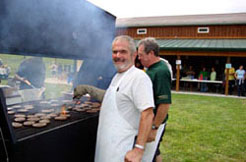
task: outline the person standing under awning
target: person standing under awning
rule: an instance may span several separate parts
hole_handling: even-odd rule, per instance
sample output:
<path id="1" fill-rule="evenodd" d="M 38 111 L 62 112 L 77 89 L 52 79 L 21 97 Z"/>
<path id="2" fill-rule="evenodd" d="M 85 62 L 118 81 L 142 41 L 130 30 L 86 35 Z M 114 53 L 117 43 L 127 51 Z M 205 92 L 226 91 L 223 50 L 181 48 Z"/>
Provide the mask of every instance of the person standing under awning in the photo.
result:
<path id="1" fill-rule="evenodd" d="M 243 65 L 241 65 L 237 71 L 236 69 L 235 75 L 236 81 L 238 82 L 236 82 L 238 90 L 238 96 L 241 96 L 241 93 L 243 97 L 245 94 L 244 95 L 245 89 L 244 90 L 245 79 L 245 70 L 243 69 Z"/>

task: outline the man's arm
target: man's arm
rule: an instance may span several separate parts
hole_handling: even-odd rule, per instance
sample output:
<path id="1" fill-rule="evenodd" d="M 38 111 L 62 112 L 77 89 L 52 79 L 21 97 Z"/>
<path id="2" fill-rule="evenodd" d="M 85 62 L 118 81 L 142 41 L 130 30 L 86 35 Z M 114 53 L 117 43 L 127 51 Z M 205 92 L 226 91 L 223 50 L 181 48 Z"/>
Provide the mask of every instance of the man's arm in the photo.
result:
<path id="1" fill-rule="evenodd" d="M 141 115 L 139 129 L 137 138 L 136 143 L 136 144 L 144 147 L 145 144 L 149 135 L 149 133 L 151 130 L 151 128 L 153 120 L 154 115 L 153 113 L 153 109 L 151 108 L 149 108 L 145 110 L 141 113 Z M 134 147 L 132 150 L 128 151 L 125 157 L 125 162 L 141 162 L 141 161 L 144 151 L 145 150 L 138 147 Z"/>
<path id="2" fill-rule="evenodd" d="M 27 85 L 31 85 L 31 83 L 23 77 L 22 77 L 17 74 L 16 73 L 14 79 L 18 80 L 27 84 Z"/>
<path id="3" fill-rule="evenodd" d="M 24 81 L 24 78 L 21 77 L 17 74 L 15 74 L 14 79 L 21 81 Z"/>
<path id="4" fill-rule="evenodd" d="M 162 123 L 166 117 L 167 116 L 170 104 L 159 104 L 157 112 L 153 122 L 153 125 L 157 127 L 158 128 Z M 154 141 L 157 133 L 157 129 L 151 129 L 150 135 L 149 136 L 147 142 L 151 142 Z"/>
<path id="5" fill-rule="evenodd" d="M 237 72 L 236 73 L 235 71 L 234 76 L 237 80 Z"/>

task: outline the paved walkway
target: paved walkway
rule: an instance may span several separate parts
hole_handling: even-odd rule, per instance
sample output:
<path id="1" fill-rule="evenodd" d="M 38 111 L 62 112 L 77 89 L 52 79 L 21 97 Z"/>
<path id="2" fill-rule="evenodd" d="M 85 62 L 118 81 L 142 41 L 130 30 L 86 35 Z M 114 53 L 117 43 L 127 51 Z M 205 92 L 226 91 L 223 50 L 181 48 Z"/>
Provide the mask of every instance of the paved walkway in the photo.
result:
<path id="1" fill-rule="evenodd" d="M 173 94 L 181 94 L 196 95 L 209 96 L 222 97 L 233 98 L 246 99 L 245 95 L 244 97 L 240 96 L 242 97 L 239 97 L 235 95 L 227 95 L 227 96 L 223 94 L 213 93 L 208 93 L 194 92 L 181 91 L 177 92 L 178 91 L 172 91 Z"/>

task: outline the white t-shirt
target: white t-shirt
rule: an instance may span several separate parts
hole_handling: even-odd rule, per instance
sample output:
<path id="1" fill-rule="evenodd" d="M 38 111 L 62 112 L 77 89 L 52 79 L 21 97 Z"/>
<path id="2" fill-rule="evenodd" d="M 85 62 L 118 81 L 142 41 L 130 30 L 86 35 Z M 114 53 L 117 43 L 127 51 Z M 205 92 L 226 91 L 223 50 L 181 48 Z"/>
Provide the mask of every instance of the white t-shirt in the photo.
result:
<path id="1" fill-rule="evenodd" d="M 236 71 L 238 81 L 240 79 L 244 79 L 245 72 L 246 71 L 242 69 L 242 70 L 239 69 L 237 70 Z"/>
<path id="2" fill-rule="evenodd" d="M 161 60 L 165 62 L 170 72 L 171 76 L 171 81 L 173 78 L 173 73 L 171 64 L 168 62 L 169 61 L 165 59 L 160 57 Z"/>
<path id="3" fill-rule="evenodd" d="M 127 71 L 123 73 L 118 73 L 114 76 L 112 80 L 111 85 L 117 85 L 118 82 L 122 77 L 124 73 L 128 73 L 124 77 L 119 86 L 117 89 L 116 100 L 119 111 L 126 120 L 127 121 L 136 129 L 138 129 L 139 125 L 140 117 L 142 111 L 146 109 L 154 106 L 152 83 L 150 79 L 145 72 L 139 69 L 138 69 L 134 66 L 133 66 Z"/>

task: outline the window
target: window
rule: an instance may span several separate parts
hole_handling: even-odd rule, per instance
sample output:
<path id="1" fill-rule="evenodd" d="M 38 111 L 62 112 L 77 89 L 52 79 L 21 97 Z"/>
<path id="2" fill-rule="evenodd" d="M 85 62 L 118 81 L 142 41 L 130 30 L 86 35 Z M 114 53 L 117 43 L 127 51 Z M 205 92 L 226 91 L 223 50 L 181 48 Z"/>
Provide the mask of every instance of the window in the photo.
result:
<path id="1" fill-rule="evenodd" d="M 147 34 L 147 29 L 145 28 L 140 28 L 142 29 L 137 29 L 137 33 L 138 35 L 143 34 Z"/>
<path id="2" fill-rule="evenodd" d="M 198 27 L 198 33 L 209 33 L 209 27 Z"/>

